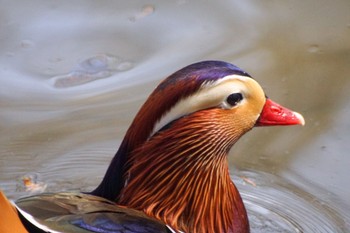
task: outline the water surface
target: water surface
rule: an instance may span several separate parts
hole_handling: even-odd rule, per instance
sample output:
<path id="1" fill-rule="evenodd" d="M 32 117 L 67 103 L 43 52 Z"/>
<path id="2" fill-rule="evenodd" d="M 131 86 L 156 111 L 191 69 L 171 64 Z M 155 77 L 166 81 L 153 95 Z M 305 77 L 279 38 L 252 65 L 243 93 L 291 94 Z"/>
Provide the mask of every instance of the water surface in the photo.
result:
<path id="1" fill-rule="evenodd" d="M 349 134 L 350 130 L 349 78 L 350 72 L 350 2 L 345 0 L 296 2 L 292 1 L 216 1 L 210 2 L 181 0 L 168 2 L 160 1 L 77 1 L 66 4 L 54 1 L 2 1 L 0 12 L 0 154 L 0 187 L 8 197 L 15 199 L 21 196 L 43 191 L 91 190 L 99 183 L 127 128 L 138 109 L 157 83 L 167 75 L 184 66 L 200 60 L 215 59 L 232 62 L 245 70 L 261 83 L 269 97 L 282 104 L 303 113 L 307 123 L 305 127 L 258 128 L 249 133 L 233 148 L 230 157 L 233 178 L 241 192 L 249 213 L 253 232 L 350 232 Z M 27 180 L 31 186 L 22 184 Z"/>

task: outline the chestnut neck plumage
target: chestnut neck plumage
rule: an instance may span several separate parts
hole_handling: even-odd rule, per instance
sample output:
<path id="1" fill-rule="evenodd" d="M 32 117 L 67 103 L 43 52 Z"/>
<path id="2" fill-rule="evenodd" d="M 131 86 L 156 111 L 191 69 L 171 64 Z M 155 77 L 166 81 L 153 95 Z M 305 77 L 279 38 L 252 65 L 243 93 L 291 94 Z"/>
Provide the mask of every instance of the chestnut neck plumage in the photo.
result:
<path id="1" fill-rule="evenodd" d="M 172 74 L 162 82 L 158 86 L 149 97 L 136 116 L 126 134 L 116 154 L 110 164 L 102 181 L 96 189 L 90 193 L 94 195 L 103 197 L 113 201 L 118 201 L 119 194 L 124 185 L 125 171 L 129 168 L 125 165 L 131 152 L 147 140 L 154 129 L 155 125 L 163 116 L 167 112 L 177 103 L 181 100 L 195 93 L 201 88 L 203 83 L 215 81 L 220 79 L 228 75 L 236 74 L 246 76 L 250 75 L 231 64 L 219 61 L 206 61 L 190 65 Z"/>
<path id="2" fill-rule="evenodd" d="M 129 159 L 130 166 L 127 172 L 128 176 L 126 185 L 121 192 L 118 203 L 132 208 L 141 210 L 151 216 L 163 221 L 174 229 L 186 232 L 249 232 L 248 222 L 246 212 L 240 196 L 229 175 L 227 156 L 227 152 L 242 133 L 238 130 L 234 133 L 227 134 L 226 130 L 221 121 L 215 122 L 209 120 L 220 118 L 211 114 L 216 114 L 215 108 L 197 112 L 177 120 L 165 129 L 159 132 L 132 153 Z"/>

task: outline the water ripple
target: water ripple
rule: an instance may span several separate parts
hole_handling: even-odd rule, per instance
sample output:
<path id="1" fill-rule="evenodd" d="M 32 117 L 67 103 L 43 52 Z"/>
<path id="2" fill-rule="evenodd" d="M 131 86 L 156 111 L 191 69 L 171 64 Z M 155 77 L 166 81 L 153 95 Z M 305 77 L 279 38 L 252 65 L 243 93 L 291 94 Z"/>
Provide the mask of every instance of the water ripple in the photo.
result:
<path id="1" fill-rule="evenodd" d="M 281 232 L 318 232 L 322 233 L 335 232 L 345 232 L 349 229 L 350 217 L 345 214 L 350 208 L 345 206 L 340 207 L 318 198 L 311 193 L 307 193 L 298 186 L 281 177 L 265 173 L 260 172 L 242 171 L 239 176 L 234 178 L 243 198 L 249 215 L 252 232 L 270 232 L 274 233 Z M 325 191 L 315 186 L 316 187 L 312 187 L 314 195 Z"/>

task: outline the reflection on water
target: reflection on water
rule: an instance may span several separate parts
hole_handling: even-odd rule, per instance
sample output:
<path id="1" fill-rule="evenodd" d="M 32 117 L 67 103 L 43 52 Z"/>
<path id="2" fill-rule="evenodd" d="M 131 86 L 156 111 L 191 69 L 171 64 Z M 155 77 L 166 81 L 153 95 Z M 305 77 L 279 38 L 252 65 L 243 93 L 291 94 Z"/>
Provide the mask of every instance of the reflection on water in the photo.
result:
<path id="1" fill-rule="evenodd" d="M 67 74 L 63 75 L 56 76 L 52 78 L 53 86 L 57 88 L 67 88 L 75 86 L 80 85 L 100 79 L 107 78 L 111 76 L 117 72 L 127 71 L 133 67 L 131 62 L 126 61 L 122 61 L 122 59 L 104 54 L 100 54 L 95 56 L 94 56 L 87 59 L 78 64 L 76 68 Z"/>
<path id="2" fill-rule="evenodd" d="M 345 0 L 329 3 L 325 1 L 293 2 L 216 1 L 206 3 L 182 0 L 170 2 L 139 2 L 116 1 L 103 4 L 99 1 L 85 1 L 80 4 L 71 3 L 66 5 L 57 2 L 36 0 L 37 4 L 7 0 L 0 12 L 0 28 L 2 37 L 0 41 L 0 72 L 1 76 L 0 95 L 0 154 L 0 186 L 11 199 L 39 191 L 91 190 L 100 180 L 123 135 L 140 105 L 161 78 L 182 67 L 199 60 L 216 59 L 229 61 L 243 68 L 259 81 L 271 98 L 302 113 L 306 119 L 306 127 L 270 128 L 260 128 L 254 130 L 236 144 L 229 161 L 240 169 L 233 169 L 234 179 L 247 205 L 253 232 L 345 232 L 350 230 L 350 185 L 347 178 L 350 160 L 348 143 L 350 126 L 348 119 L 350 108 L 348 101 L 350 49 L 350 2 Z"/>

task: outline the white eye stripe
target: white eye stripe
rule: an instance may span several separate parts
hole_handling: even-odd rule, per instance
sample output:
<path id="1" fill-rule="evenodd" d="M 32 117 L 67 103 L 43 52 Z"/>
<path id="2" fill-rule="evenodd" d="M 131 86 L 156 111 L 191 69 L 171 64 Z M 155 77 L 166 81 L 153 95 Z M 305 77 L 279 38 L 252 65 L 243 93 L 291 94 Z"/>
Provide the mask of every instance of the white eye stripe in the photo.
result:
<path id="1" fill-rule="evenodd" d="M 246 82 L 250 79 L 251 79 L 250 77 L 237 75 L 229 75 L 227 76 L 226 76 L 218 80 L 214 81 L 212 81 L 204 82 L 202 86 L 205 88 L 207 86 L 212 87 L 210 86 L 215 86 L 219 84 L 228 80 L 240 80 L 242 82 Z"/>
<path id="2" fill-rule="evenodd" d="M 227 96 L 233 93 L 238 93 L 245 92 L 246 88 L 244 84 L 249 77 L 240 76 L 236 75 L 231 75 L 223 78 L 217 81 L 205 83 L 196 93 L 186 98 L 181 100 L 164 115 L 154 127 L 150 137 L 163 127 L 174 120 L 197 111 L 208 108 L 213 107 L 219 106 L 226 109 L 231 108 L 226 101 Z"/>

